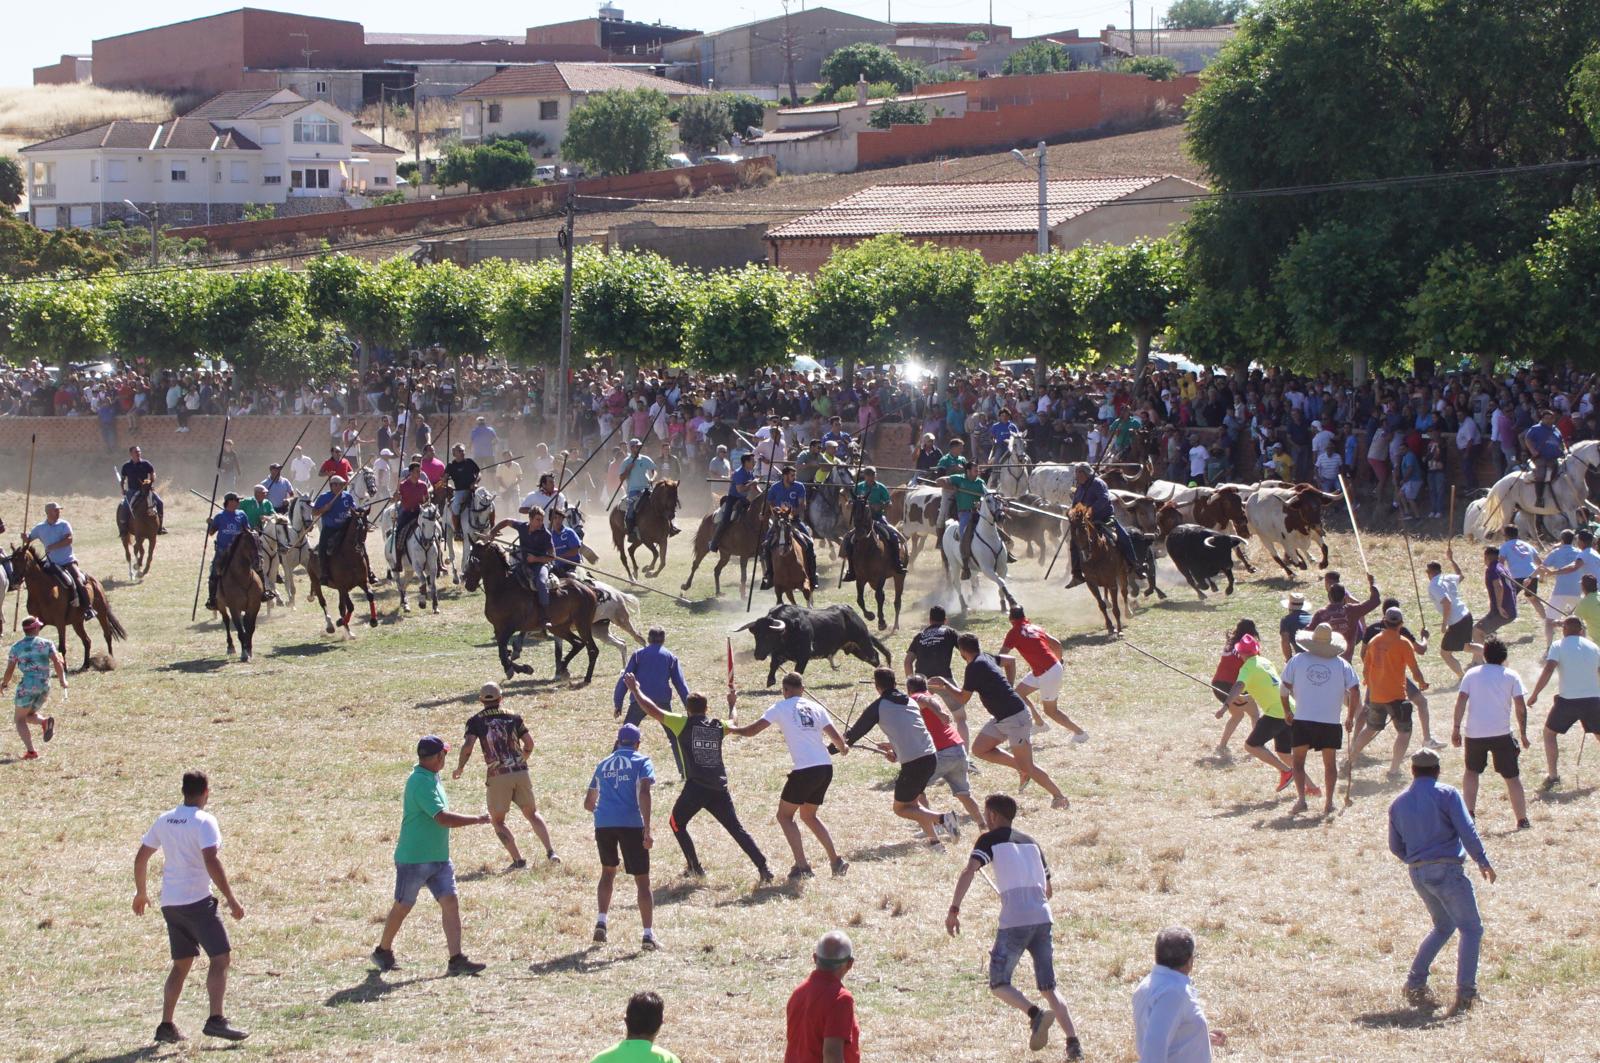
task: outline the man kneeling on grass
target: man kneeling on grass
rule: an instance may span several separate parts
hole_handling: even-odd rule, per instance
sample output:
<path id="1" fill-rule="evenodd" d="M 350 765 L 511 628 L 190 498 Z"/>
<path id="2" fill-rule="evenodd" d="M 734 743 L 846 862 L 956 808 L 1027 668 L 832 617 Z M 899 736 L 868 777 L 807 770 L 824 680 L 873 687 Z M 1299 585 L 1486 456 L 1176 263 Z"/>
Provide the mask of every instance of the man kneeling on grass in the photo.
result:
<path id="1" fill-rule="evenodd" d="M 1066 1059 L 1082 1059 L 1081 1047 L 1065 1001 L 1056 990 L 1053 955 L 1050 872 L 1038 843 L 1013 827 L 1018 805 L 1010 796 L 999 794 L 988 797 L 983 810 L 987 832 L 980 836 L 966 866 L 959 875 L 945 924 L 950 936 L 960 934 L 960 906 L 975 874 L 993 865 L 1001 905 L 996 937 L 990 956 L 989 985 L 996 998 L 1027 1014 L 1030 1030 L 1029 1048 L 1037 1052 L 1047 1045 L 1049 1025 L 1058 1019 L 1066 1035 Z M 1037 1006 L 1012 984 L 1012 976 L 1024 953 L 1031 955 L 1036 983 L 1049 1008 Z"/>

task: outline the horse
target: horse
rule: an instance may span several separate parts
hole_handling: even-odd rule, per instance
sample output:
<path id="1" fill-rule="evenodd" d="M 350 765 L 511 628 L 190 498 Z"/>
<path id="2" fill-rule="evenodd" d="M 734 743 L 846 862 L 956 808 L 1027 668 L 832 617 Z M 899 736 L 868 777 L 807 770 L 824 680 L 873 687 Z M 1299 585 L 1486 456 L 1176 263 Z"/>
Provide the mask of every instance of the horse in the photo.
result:
<path id="1" fill-rule="evenodd" d="M 364 543 L 368 528 L 366 510 L 354 510 L 337 549 L 330 558 L 327 573 L 321 572 L 321 560 L 316 552 L 308 557 L 306 566 L 310 583 L 308 597 L 316 600 L 322 608 L 327 635 L 335 633 L 335 620 L 330 616 L 322 589 L 324 585 L 338 590 L 338 625 L 343 628 L 345 638 L 354 638 L 350 623 L 355 607 L 350 591 L 359 588 L 365 595 L 369 609 L 369 626 L 377 627 L 376 604 L 371 589 L 372 574 L 365 554 Z"/>
<path id="2" fill-rule="evenodd" d="M 127 563 L 129 582 L 137 582 L 149 573 L 155 551 L 160 524 L 159 515 L 155 505 L 153 485 L 147 481 L 138 486 L 126 503 L 118 503 L 117 524 Z M 125 505 L 127 516 L 123 516 Z"/>
<path id="3" fill-rule="evenodd" d="M 419 595 L 422 601 L 431 602 L 432 612 L 438 613 L 438 572 L 444 522 L 438 509 L 431 503 L 425 503 L 420 508 L 417 517 L 408 530 L 405 543 L 395 542 L 388 534 L 384 536 L 386 562 L 396 581 L 402 612 L 410 612 L 405 575 L 407 565 L 419 580 Z"/>
<path id="4" fill-rule="evenodd" d="M 532 667 L 515 663 L 510 641 L 513 635 L 518 636 L 517 654 L 521 651 L 522 638 L 537 625 L 538 597 L 519 583 L 505 547 L 492 541 L 471 544 L 463 574 L 463 587 L 473 593 L 481 583 L 484 590 L 484 614 L 494 630 L 500 661 L 508 681 L 515 673 L 532 674 Z M 557 638 L 553 641 L 557 679 L 568 675 L 567 665 L 581 648 L 588 651 L 588 666 L 583 685 L 590 683 L 599 651 L 592 632 L 597 606 L 597 593 L 583 582 L 571 579 L 552 580 L 546 620 Z M 561 653 L 562 639 L 573 647 L 564 658 Z"/>
<path id="5" fill-rule="evenodd" d="M 66 627 L 72 627 L 83 644 L 84 654 L 82 670 L 89 669 L 91 644 L 75 594 L 69 594 L 55 577 L 44 570 L 40 557 L 33 546 L 26 544 L 17 547 L 11 556 L 12 580 L 27 587 L 27 612 L 36 617 L 47 627 L 55 627 L 58 633 L 57 646 L 64 657 L 66 652 Z M 127 632 L 116 617 L 100 584 L 94 577 L 85 575 L 84 579 L 92 607 L 95 611 L 107 646 L 107 655 L 111 657 L 113 639 L 128 640 Z"/>
<path id="6" fill-rule="evenodd" d="M 350 493 L 358 505 L 365 506 L 378 496 L 378 484 L 376 474 L 370 466 L 363 466 L 353 472 L 349 485 Z"/>
<path id="7" fill-rule="evenodd" d="M 971 548 L 973 566 L 998 587 L 1002 609 L 1019 604 L 1010 591 L 1005 579 L 1008 567 L 1008 559 L 999 534 L 1006 512 L 1004 500 L 998 494 L 988 493 L 979 498 L 973 517 L 978 523 L 973 534 Z M 957 574 L 962 566 L 960 526 L 957 520 L 949 520 L 942 531 L 941 550 L 946 578 L 955 584 L 962 613 L 967 611 L 967 598 Z M 971 589 L 976 598 L 977 578 L 974 574 Z"/>
<path id="8" fill-rule="evenodd" d="M 739 594 L 744 595 L 749 564 L 759 557 L 761 544 L 765 536 L 770 516 L 770 504 L 764 497 L 747 505 L 739 517 L 730 523 L 720 538 L 717 551 L 719 560 L 713 570 L 715 594 L 720 596 L 720 574 L 734 557 L 739 561 Z M 694 539 L 694 558 L 691 569 L 680 590 L 688 591 L 701 563 L 710 552 L 710 542 L 715 529 L 717 511 L 713 510 L 702 518 Z"/>
<path id="9" fill-rule="evenodd" d="M 795 530 L 793 514 L 789 506 L 779 506 L 772 516 L 772 558 L 771 567 L 775 597 L 780 604 L 787 598 L 789 604 L 796 604 L 795 597 L 796 591 L 803 595 L 809 608 L 812 604 L 814 588 L 809 580 L 803 547 Z"/>
<path id="10" fill-rule="evenodd" d="M 621 558 L 628 578 L 655 577 L 666 567 L 669 537 L 674 531 L 672 521 L 679 506 L 678 481 L 662 480 L 652 485 L 645 498 L 640 500 L 636 513 L 636 539 L 629 544 L 624 508 L 614 507 L 609 515 L 614 544 Z M 640 546 L 648 546 L 652 555 L 650 562 L 641 568 L 633 556 Z"/>
<path id="11" fill-rule="evenodd" d="M 619 627 L 641 645 L 645 645 L 646 637 L 638 631 L 637 624 L 640 618 L 638 597 L 594 578 L 587 574 L 583 581 L 594 591 L 597 601 L 593 626 L 606 641 L 617 648 L 624 667 L 628 656 L 628 643 L 612 631 L 612 625 Z"/>
<path id="12" fill-rule="evenodd" d="M 1102 614 L 1108 634 L 1120 634 L 1123 630 L 1122 603 L 1131 619 L 1134 610 L 1130 589 L 1130 572 L 1117 542 L 1115 533 L 1097 525 L 1087 505 L 1077 504 L 1068 511 L 1069 533 L 1081 559 L 1082 573 Z M 1122 604 L 1117 600 L 1120 593 Z"/>
<path id="13" fill-rule="evenodd" d="M 462 525 L 462 535 L 466 546 L 488 539 L 495 522 L 495 503 L 497 495 L 480 486 L 473 491 L 463 509 L 461 517 Z"/>
<path id="14" fill-rule="evenodd" d="M 995 489 L 1003 495 L 1016 498 L 1029 492 L 1031 473 L 1031 459 L 1027 452 L 1024 432 L 1013 432 L 1007 441 L 1006 449 L 998 455 L 997 460 L 1002 463 L 996 471 Z"/>
<path id="15" fill-rule="evenodd" d="M 844 503 L 853 484 L 850 467 L 841 464 L 831 468 L 823 484 L 807 484 L 806 521 L 816 542 L 826 541 L 836 550 L 837 541 L 851 527 Z"/>
<path id="16" fill-rule="evenodd" d="M 1491 486 L 1477 508 L 1468 507 L 1463 530 L 1467 536 L 1489 542 L 1499 542 L 1501 528 L 1513 522 L 1537 538 L 1547 538 L 1567 527 L 1576 526 L 1576 507 L 1587 503 L 1591 495 L 1590 480 L 1592 474 L 1600 474 L 1600 442 L 1583 441 L 1573 445 L 1558 467 L 1556 475 L 1546 487 L 1544 506 L 1540 506 L 1532 472 L 1520 467 L 1512 470 Z"/>
<path id="17" fill-rule="evenodd" d="M 249 662 L 253 653 L 253 638 L 264 593 L 264 585 L 259 569 L 259 545 L 255 534 L 247 531 L 236 536 L 221 564 L 221 572 L 218 584 L 217 602 L 226 635 L 229 656 L 234 652 L 234 632 L 237 631 L 240 662 Z"/>
<path id="18" fill-rule="evenodd" d="M 895 617 L 892 631 L 898 630 L 905 575 L 897 570 L 891 546 L 881 540 L 875 527 L 870 507 L 864 499 L 853 498 L 851 509 L 852 534 L 851 560 L 859 607 L 864 617 L 869 621 L 875 619 L 880 632 L 886 627 L 884 618 L 885 582 L 893 580 Z M 864 591 L 869 585 L 874 591 L 877 607 L 877 616 L 865 606 Z"/>
<path id="19" fill-rule="evenodd" d="M 261 552 L 264 560 L 263 578 L 266 585 L 271 586 L 280 576 L 286 588 L 288 605 L 293 608 L 296 596 L 294 572 L 297 567 L 309 569 L 309 560 L 312 550 L 308 542 L 309 530 L 314 522 L 311 503 L 303 495 L 297 495 L 288 501 L 286 513 L 267 516 L 262 521 Z"/>

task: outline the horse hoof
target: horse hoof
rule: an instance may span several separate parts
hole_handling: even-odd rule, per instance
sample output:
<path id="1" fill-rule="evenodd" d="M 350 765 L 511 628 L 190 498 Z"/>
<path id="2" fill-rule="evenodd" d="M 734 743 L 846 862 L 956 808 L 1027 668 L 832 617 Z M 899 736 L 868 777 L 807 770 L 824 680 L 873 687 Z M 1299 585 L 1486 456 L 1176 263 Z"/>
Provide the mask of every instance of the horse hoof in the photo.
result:
<path id="1" fill-rule="evenodd" d="M 325 625 L 325 634 L 331 635 L 335 633 L 335 626 L 330 622 Z"/>

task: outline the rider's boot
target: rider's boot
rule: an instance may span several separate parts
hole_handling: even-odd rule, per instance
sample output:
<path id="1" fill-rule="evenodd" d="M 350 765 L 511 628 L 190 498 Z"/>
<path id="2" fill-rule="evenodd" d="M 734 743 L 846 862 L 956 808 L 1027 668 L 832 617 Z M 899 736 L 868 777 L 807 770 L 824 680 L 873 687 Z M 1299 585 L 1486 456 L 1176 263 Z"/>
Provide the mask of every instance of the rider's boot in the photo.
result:
<path id="1" fill-rule="evenodd" d="M 759 590 L 770 590 L 773 586 L 772 565 L 770 551 L 762 554 L 762 562 L 763 572 Z"/>
<path id="2" fill-rule="evenodd" d="M 208 582 L 208 594 L 205 606 L 206 610 L 214 612 L 218 610 L 217 597 L 219 577 L 214 571 L 209 577 Z"/>

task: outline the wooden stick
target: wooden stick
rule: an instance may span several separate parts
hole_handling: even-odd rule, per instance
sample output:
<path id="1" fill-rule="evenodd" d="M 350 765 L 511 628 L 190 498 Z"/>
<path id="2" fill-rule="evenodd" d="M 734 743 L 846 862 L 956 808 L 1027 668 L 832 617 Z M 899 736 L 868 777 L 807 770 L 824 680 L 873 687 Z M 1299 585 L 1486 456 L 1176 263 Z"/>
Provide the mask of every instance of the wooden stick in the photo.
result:
<path id="1" fill-rule="evenodd" d="M 1402 521 L 1401 532 L 1406 550 L 1418 608 L 1418 621 L 1426 627 L 1425 619 L 1426 615 L 1423 605 L 1417 573 L 1409 537 Z"/>
<path id="2" fill-rule="evenodd" d="M 1119 643 L 1139 653 L 1174 672 L 1210 689 L 1226 694 L 1231 691 L 1213 682 L 1202 679 L 1170 664 L 1153 654 L 1125 640 L 1120 640 Z"/>
<path id="3" fill-rule="evenodd" d="M 1354 511 L 1347 485 L 1341 472 L 1337 477 L 1351 523 L 1364 573 L 1370 576 L 1370 571 L 1359 527 Z"/>
<path id="4" fill-rule="evenodd" d="M 37 436 L 34 432 L 30 438 L 30 449 L 23 527 L 23 536 L 27 535 L 31 518 L 31 486 L 33 475 Z M 23 588 L 19 586 L 17 600 L 14 609 L 13 624 L 14 630 L 18 627 L 20 620 L 20 610 L 24 596 Z"/>
<path id="5" fill-rule="evenodd" d="M 1447 521 L 1447 544 L 1452 543 L 1455 536 L 1455 521 L 1454 517 L 1456 501 L 1456 495 L 1457 487 L 1453 482 L 1450 489 L 1449 506 Z"/>
<path id="6" fill-rule="evenodd" d="M 220 473 L 231 415 L 226 415 L 224 421 L 222 435 L 220 440 L 213 485 L 209 501 L 209 505 L 214 509 L 216 504 L 216 495 L 220 482 Z M 191 623 L 196 619 L 201 586 L 205 575 L 205 558 L 210 542 L 209 533 L 203 541 L 202 550 L 191 614 Z M 225 410 L 227 406 L 227 398 L 225 394 L 224 403 Z M 210 517 L 208 512 L 208 522 Z"/>

